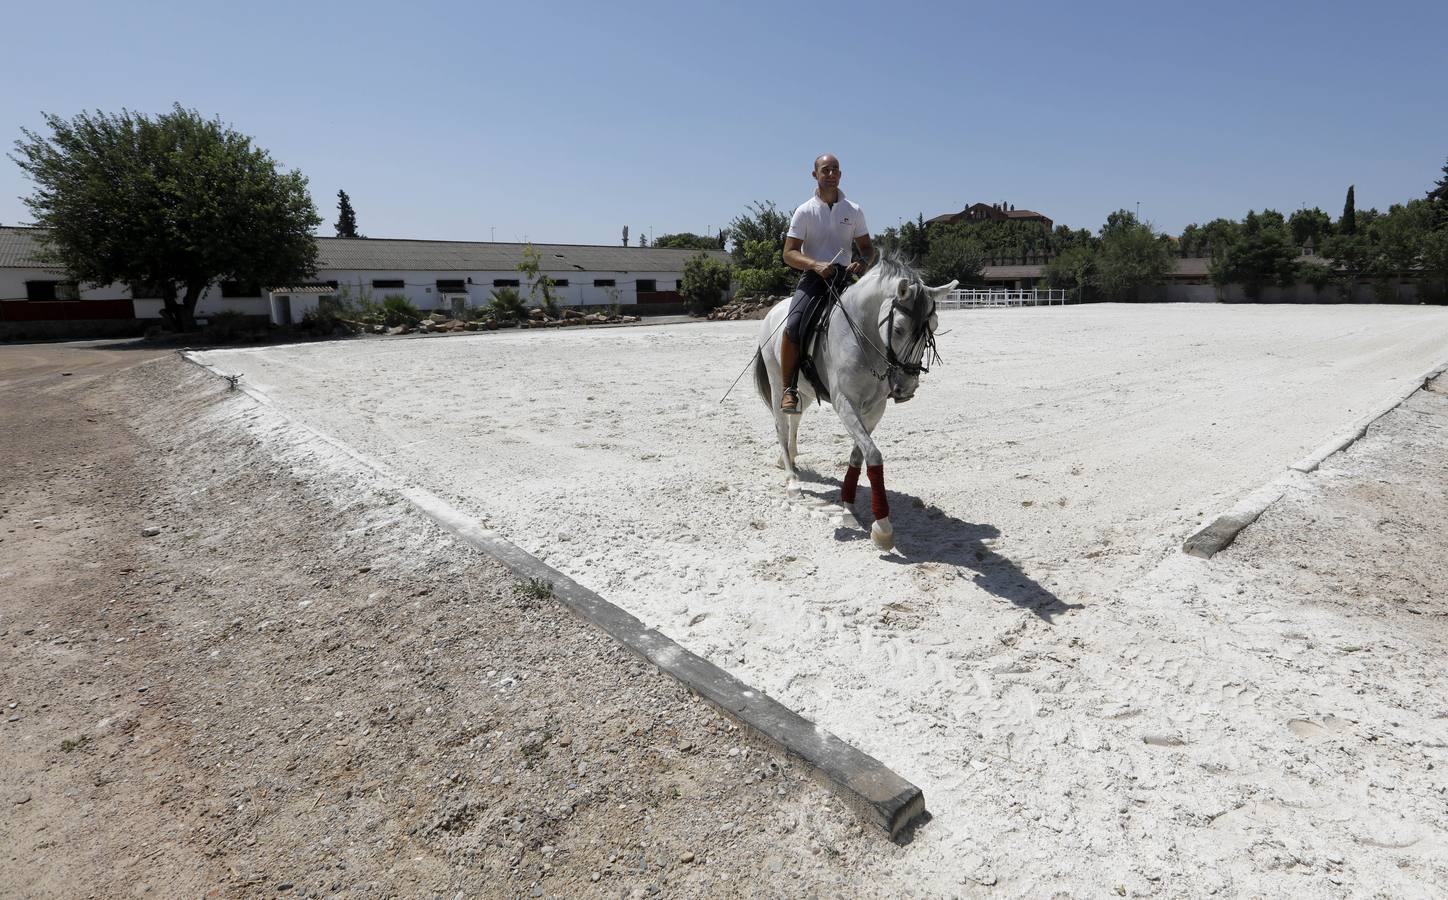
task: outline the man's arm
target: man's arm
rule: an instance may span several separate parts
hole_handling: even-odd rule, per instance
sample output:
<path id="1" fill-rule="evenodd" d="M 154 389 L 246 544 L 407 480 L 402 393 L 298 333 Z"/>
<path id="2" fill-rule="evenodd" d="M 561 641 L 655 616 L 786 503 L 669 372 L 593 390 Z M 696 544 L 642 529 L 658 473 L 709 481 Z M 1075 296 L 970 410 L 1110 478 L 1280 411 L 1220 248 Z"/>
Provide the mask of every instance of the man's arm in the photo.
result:
<path id="1" fill-rule="evenodd" d="M 871 238 L 868 233 L 855 238 L 855 243 L 862 258 L 861 260 L 851 262 L 848 269 L 852 274 L 859 275 L 864 273 L 874 262 L 874 253 Z"/>
<path id="2" fill-rule="evenodd" d="M 833 267 L 831 263 L 816 261 L 805 255 L 802 250 L 803 242 L 801 238 L 791 237 L 786 237 L 783 254 L 784 261 L 792 268 L 802 271 L 813 271 L 822 278 L 828 281 Z"/>

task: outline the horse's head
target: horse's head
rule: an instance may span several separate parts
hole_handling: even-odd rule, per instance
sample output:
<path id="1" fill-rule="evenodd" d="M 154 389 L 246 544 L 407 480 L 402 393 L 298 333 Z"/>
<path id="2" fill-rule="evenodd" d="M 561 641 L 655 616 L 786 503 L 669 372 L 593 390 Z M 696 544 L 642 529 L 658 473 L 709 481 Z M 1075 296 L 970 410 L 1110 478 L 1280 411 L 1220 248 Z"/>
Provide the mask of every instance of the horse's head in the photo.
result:
<path id="1" fill-rule="evenodd" d="M 937 302 L 957 286 L 957 280 L 932 289 L 917 278 L 898 278 L 888 309 L 882 315 L 882 325 L 886 331 L 890 397 L 898 403 L 906 402 L 914 396 L 922 374 L 928 372 L 928 354 L 933 354 L 935 346 L 934 335 L 938 325 Z"/>

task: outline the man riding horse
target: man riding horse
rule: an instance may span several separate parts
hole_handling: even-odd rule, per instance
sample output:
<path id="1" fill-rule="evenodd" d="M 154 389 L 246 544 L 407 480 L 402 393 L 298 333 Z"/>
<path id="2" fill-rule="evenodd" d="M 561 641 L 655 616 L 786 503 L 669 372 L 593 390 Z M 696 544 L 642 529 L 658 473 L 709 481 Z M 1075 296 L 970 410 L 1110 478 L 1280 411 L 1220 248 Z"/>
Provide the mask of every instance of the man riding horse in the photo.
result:
<path id="1" fill-rule="evenodd" d="M 816 157 L 812 171 L 817 187 L 812 197 L 794 211 L 785 242 L 783 257 L 788 266 L 803 272 L 790 303 L 787 325 L 782 336 L 779 355 L 785 388 L 780 407 L 782 413 L 797 415 L 801 409 L 797 390 L 800 351 L 806 322 L 818 321 L 833 295 L 843 291 L 846 274 L 859 275 L 866 270 L 873 255 L 872 244 L 861 207 L 846 198 L 839 188 L 841 169 L 838 159 L 832 153 Z M 861 260 L 853 260 L 852 247 L 859 247 Z"/>

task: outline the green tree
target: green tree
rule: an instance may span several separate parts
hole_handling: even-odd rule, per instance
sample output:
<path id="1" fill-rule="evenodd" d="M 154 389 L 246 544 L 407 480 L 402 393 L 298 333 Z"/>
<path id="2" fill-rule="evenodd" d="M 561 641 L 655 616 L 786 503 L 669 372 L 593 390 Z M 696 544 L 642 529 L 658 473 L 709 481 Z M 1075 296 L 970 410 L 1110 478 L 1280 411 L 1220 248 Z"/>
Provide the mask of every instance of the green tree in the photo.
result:
<path id="1" fill-rule="evenodd" d="M 1299 247 L 1304 247 L 1310 242 L 1316 252 L 1320 252 L 1324 238 L 1332 233 L 1332 224 L 1329 214 L 1315 206 L 1311 209 L 1298 209 L 1289 219 L 1287 225 L 1293 243 Z"/>
<path id="2" fill-rule="evenodd" d="M 703 315 L 720 305 L 730 285 L 731 271 L 727 264 L 702 252 L 686 261 L 680 285 L 680 292 L 685 299 L 691 312 L 697 315 Z"/>
<path id="3" fill-rule="evenodd" d="M 221 279 L 281 286 L 314 275 L 318 248 L 311 231 L 322 222 L 307 191 L 307 180 L 299 171 L 282 172 L 266 151 L 252 146 L 249 138 L 178 104 L 169 112 L 154 118 L 124 110 L 119 114 L 83 113 L 69 120 L 47 113 L 48 138 L 25 129 L 12 157 L 38 187 L 25 201 L 42 233 L 47 255 L 77 281 L 101 285 L 119 282 L 157 286 L 163 299 L 162 315 L 175 330 L 193 331 L 195 306 L 207 286 Z"/>
<path id="4" fill-rule="evenodd" d="M 646 235 L 641 233 L 638 238 L 637 246 L 641 248 L 647 248 L 649 245 L 648 240 Z"/>
<path id="5" fill-rule="evenodd" d="M 1338 227 L 1338 233 L 1345 235 L 1354 235 L 1357 231 L 1357 221 L 1355 205 L 1355 185 L 1350 185 L 1347 191 L 1342 215 Z"/>
<path id="6" fill-rule="evenodd" d="M 1142 288 L 1162 283 L 1172 266 L 1169 250 L 1149 225 L 1138 221 L 1133 213 L 1123 209 L 1111 214 L 1101 231 L 1100 246 L 1096 262 L 1098 287 L 1105 300 L 1137 299 Z"/>
<path id="7" fill-rule="evenodd" d="M 1284 287 L 1295 283 L 1298 276 L 1297 260 L 1299 255 L 1281 214 L 1271 210 L 1265 210 L 1260 214 L 1250 211 L 1242 224 L 1239 238 L 1219 255 L 1214 255 L 1211 271 L 1212 280 L 1219 285 L 1242 284 L 1245 295 L 1254 300 L 1260 299 L 1261 287 L 1269 284 Z"/>
<path id="8" fill-rule="evenodd" d="M 1046 265 L 1044 275 L 1048 287 L 1065 289 L 1072 292 L 1078 301 L 1090 301 L 1098 298 L 1097 285 L 1096 250 L 1088 244 L 1080 243 L 1066 248 Z"/>
<path id="9" fill-rule="evenodd" d="M 977 236 L 969 226 L 961 227 L 932 228 L 930 245 L 922 266 L 927 283 L 940 284 L 956 279 L 962 285 L 980 284 L 985 257 Z"/>
<path id="10" fill-rule="evenodd" d="M 1426 198 L 1432 206 L 1432 228 L 1437 229 L 1448 228 L 1448 161 L 1445 161 L 1442 169 L 1443 175 L 1428 192 Z"/>
<path id="11" fill-rule="evenodd" d="M 1438 304 L 1448 303 L 1448 227 L 1439 227 L 1424 235 L 1421 246 L 1422 250 L 1421 262 L 1423 279 L 1420 288 L 1420 296 L 1426 302 Z"/>
<path id="12" fill-rule="evenodd" d="M 560 315 L 553 289 L 556 284 L 551 277 L 541 271 L 541 253 L 529 242 L 523 250 L 522 260 L 514 268 L 527 277 L 529 285 L 529 297 L 534 301 L 550 316 L 556 318 Z"/>
<path id="13" fill-rule="evenodd" d="M 660 235 L 653 241 L 652 246 L 656 248 L 690 249 L 701 250 L 724 249 L 719 238 L 706 236 L 687 232 Z"/>
<path id="14" fill-rule="evenodd" d="M 339 217 L 335 225 L 336 236 L 342 238 L 359 238 L 365 236 L 358 233 L 356 216 L 348 195 L 344 190 L 338 190 L 338 203 Z"/>
<path id="15" fill-rule="evenodd" d="M 773 202 L 754 202 L 741 217 L 734 218 L 729 229 L 732 242 L 730 250 L 734 265 L 734 275 L 741 295 L 774 294 L 787 293 L 799 274 L 784 263 L 782 254 L 784 237 L 789 225 L 790 215 L 778 209 Z"/>

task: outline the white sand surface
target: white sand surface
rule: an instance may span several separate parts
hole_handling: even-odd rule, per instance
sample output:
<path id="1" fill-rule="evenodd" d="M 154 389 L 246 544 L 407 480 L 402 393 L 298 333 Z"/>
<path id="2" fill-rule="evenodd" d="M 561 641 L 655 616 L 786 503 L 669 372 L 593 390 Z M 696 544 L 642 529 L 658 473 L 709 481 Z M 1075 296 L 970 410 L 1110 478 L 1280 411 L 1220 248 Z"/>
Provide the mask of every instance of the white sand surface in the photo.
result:
<path id="1" fill-rule="evenodd" d="M 758 322 L 356 341 L 198 354 L 266 395 L 276 407 L 445 499 L 631 612 L 892 766 L 924 789 L 932 816 L 890 875 L 902 885 L 945 894 L 991 883 L 1019 895 L 1116 890 L 1201 895 L 1223 890 L 1291 896 L 1304 852 L 1329 873 L 1337 832 L 1319 823 L 1298 827 L 1292 846 L 1209 827 L 1249 801 L 1233 799 L 1254 783 L 1252 814 L 1272 825 L 1311 801 L 1289 776 L 1303 738 L 1288 720 L 1329 728 L 1300 698 L 1323 693 L 1310 672 L 1272 663 L 1283 629 L 1267 611 L 1222 617 L 1211 606 L 1235 593 L 1177 547 L 1198 526 L 1448 359 L 1448 308 L 1342 306 L 1100 305 L 941 313 L 940 365 L 909 404 L 891 406 L 878 430 L 899 550 L 883 555 L 833 506 L 849 446 L 829 407 L 810 409 L 801 425 L 802 496 L 786 498 L 769 415 L 746 376 L 725 403 L 718 399 L 751 357 Z M 1362 819 L 1331 826 L 1388 846 L 1399 838 L 1388 804 L 1361 798 Z M 1361 889 L 1410 890 L 1420 873 L 1384 862 Z M 1440 872 L 1446 854 L 1441 836 L 1417 845 Z M 868 489 L 856 509 L 868 527 Z"/>

